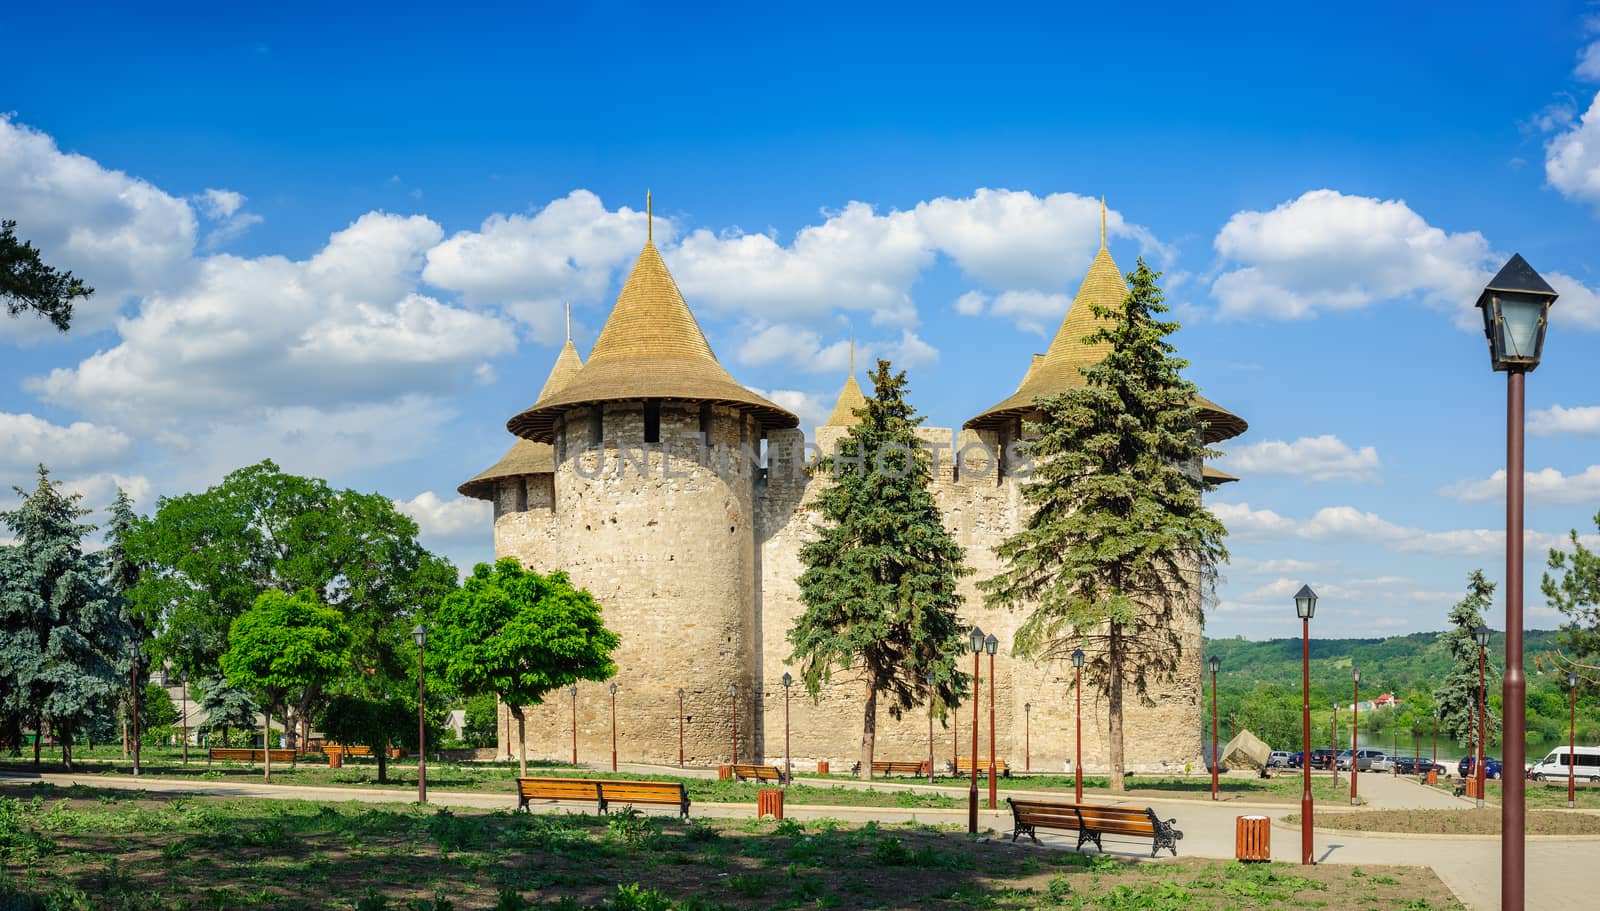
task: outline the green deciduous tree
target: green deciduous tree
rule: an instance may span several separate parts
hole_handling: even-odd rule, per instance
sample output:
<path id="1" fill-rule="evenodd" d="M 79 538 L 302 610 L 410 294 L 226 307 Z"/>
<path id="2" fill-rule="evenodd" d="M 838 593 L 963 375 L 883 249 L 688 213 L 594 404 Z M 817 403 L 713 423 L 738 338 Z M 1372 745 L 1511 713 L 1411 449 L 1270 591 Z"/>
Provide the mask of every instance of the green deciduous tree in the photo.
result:
<path id="1" fill-rule="evenodd" d="M 504 558 L 492 565 L 479 563 L 460 589 L 445 597 L 434 616 L 427 654 L 432 671 L 463 696 L 495 694 L 517 718 L 520 774 L 526 776 L 525 706 L 540 703 L 547 693 L 580 680 L 605 680 L 617 673 L 610 656 L 621 640 L 602 623 L 601 607 L 586 590 L 574 587 L 563 571 L 544 575 L 526 570 L 514 559 Z"/>
<path id="2" fill-rule="evenodd" d="M 1541 588 L 1548 602 L 1559 610 L 1566 618 L 1561 627 L 1560 645 L 1575 659 L 1590 666 L 1600 664 L 1600 554 L 1585 547 L 1575 529 L 1570 532 L 1571 554 L 1552 548 L 1548 557 L 1548 571 L 1543 576 Z M 1596 529 L 1600 532 L 1600 512 L 1594 518 Z M 1588 686 L 1586 678 L 1580 685 L 1580 691 Z"/>
<path id="3" fill-rule="evenodd" d="M 11 729 L 29 723 L 41 735 L 47 725 L 63 741 L 63 761 L 71 768 L 70 744 L 78 729 L 112 708 L 127 666 L 130 631 L 119 613 L 117 599 L 104 587 L 102 562 L 83 551 L 82 540 L 94 528 L 79 521 L 88 512 L 79 507 L 80 496 L 64 494 L 41 464 L 35 490 L 15 489 L 23 501 L 16 509 L 0 513 L 0 521 L 17 540 L 13 546 L 0 547 L 0 711 L 11 716 Z M 34 756 L 36 767 L 40 754 L 36 741 Z"/>
<path id="4" fill-rule="evenodd" d="M 1095 318 L 1105 321 L 1084 343 L 1111 346 L 1103 361 L 1083 370 L 1086 386 L 1036 401 L 1043 418 L 1027 425 L 1035 467 L 1020 492 L 1032 510 L 1023 529 L 996 549 L 1007 568 L 980 585 L 989 604 L 1031 611 L 1017 633 L 1016 651 L 1023 656 L 1060 660 L 1082 643 L 1087 654 L 1086 675 L 1106 698 L 1112 789 L 1123 788 L 1123 715 L 1126 686 L 1147 701 L 1149 686 L 1172 678 L 1181 663 L 1183 629 L 1200 621 L 1201 594 L 1209 591 L 1216 566 L 1226 559 L 1223 525 L 1202 505 L 1201 462 L 1206 455 L 1195 385 L 1181 376 L 1186 364 L 1168 338 L 1179 324 L 1157 318 L 1167 311 L 1156 274 L 1141 259 L 1128 279 L 1132 287 L 1121 308 L 1094 307 Z"/>
<path id="5" fill-rule="evenodd" d="M 1466 595 L 1448 612 L 1450 627 L 1438 636 L 1452 659 L 1452 668 L 1434 691 L 1433 696 L 1440 710 L 1440 732 L 1464 746 L 1477 742 L 1477 706 L 1480 677 L 1480 650 L 1475 638 L 1475 629 L 1484 623 L 1484 613 L 1493 606 L 1495 584 L 1487 580 L 1480 568 L 1470 573 Z M 1492 744 L 1498 735 L 1500 722 L 1491 705 L 1485 716 L 1486 738 Z M 1485 679 L 1492 693 L 1498 674 L 1490 661 Z"/>
<path id="6" fill-rule="evenodd" d="M 0 221 L 0 299 L 12 317 L 28 309 L 48 319 L 58 330 L 65 332 L 70 328 L 74 299 L 90 297 L 95 291 L 67 271 L 56 270 L 44 263 L 39 252 L 32 244 L 17 237 L 14 232 L 15 220 Z"/>
<path id="7" fill-rule="evenodd" d="M 291 595 L 269 590 L 258 597 L 254 606 L 231 623 L 228 648 L 219 661 L 231 685 L 258 693 L 267 719 L 263 726 L 266 780 L 270 780 L 270 719 L 274 709 L 282 706 L 295 694 L 324 685 L 348 669 L 351 635 L 340 613 L 319 603 L 310 591 Z"/>
<path id="8" fill-rule="evenodd" d="M 140 523 L 128 539 L 128 553 L 144 570 L 131 593 L 139 617 L 158 631 L 154 649 L 194 676 L 213 675 L 228 644 L 229 625 L 269 590 L 291 594 L 306 591 L 342 615 L 351 635 L 351 673 L 344 680 L 346 690 L 377 698 L 411 673 L 415 660 L 408 629 L 456 584 L 455 568 L 420 545 L 415 521 L 397 511 L 386 496 L 331 489 L 324 481 L 283 473 L 269 460 L 230 473 L 220 484 L 200 493 L 161 499 L 154 517 Z M 291 709 L 303 733 L 316 706 L 330 691 L 319 685 L 302 690 Z"/>
<path id="9" fill-rule="evenodd" d="M 379 783 L 387 783 L 388 748 L 393 744 L 403 744 L 416 741 L 416 707 L 396 699 L 376 699 L 341 694 L 331 698 L 323 709 L 318 727 L 334 742 L 345 745 L 364 745 L 370 747 L 377 760 Z"/>
<path id="10" fill-rule="evenodd" d="M 931 492 L 931 463 L 914 430 L 923 421 L 908 402 L 905 372 L 893 373 L 889 361 L 879 360 L 871 378 L 875 388 L 835 455 L 820 458 L 815 470 L 833 481 L 815 501 L 818 537 L 799 551 L 804 569 L 798 582 L 805 609 L 787 634 L 808 691 L 815 697 L 835 672 L 850 672 L 865 689 L 860 776 L 871 779 L 879 696 L 887 694 L 889 714 L 895 718 L 928 698 L 927 673 L 936 675 L 935 695 L 944 705 L 958 704 L 970 680 L 954 665 L 967 636 L 957 612 L 962 600 L 957 581 L 968 573 L 963 550 L 948 533 Z"/>

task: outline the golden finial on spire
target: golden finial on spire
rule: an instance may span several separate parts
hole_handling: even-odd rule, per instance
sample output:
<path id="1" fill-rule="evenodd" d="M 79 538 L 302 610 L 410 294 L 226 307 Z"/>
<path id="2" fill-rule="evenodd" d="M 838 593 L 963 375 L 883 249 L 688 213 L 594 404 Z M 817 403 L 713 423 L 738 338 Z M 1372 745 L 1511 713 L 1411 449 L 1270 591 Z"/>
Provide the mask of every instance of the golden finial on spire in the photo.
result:
<path id="1" fill-rule="evenodd" d="M 850 373 L 853 377 L 855 369 L 854 365 L 855 361 L 854 358 L 855 346 L 853 337 L 850 341 L 849 350 L 849 365 Z"/>
<path id="2" fill-rule="evenodd" d="M 571 324 L 571 315 L 570 302 L 564 302 L 565 306 L 566 320 L 566 340 L 570 343 L 572 339 Z"/>
<path id="3" fill-rule="evenodd" d="M 653 209 L 651 191 L 647 188 L 647 242 L 653 242 Z"/>
<path id="4" fill-rule="evenodd" d="M 1101 206 L 1101 248 L 1106 249 L 1106 208 L 1105 197 L 1102 195 Z"/>

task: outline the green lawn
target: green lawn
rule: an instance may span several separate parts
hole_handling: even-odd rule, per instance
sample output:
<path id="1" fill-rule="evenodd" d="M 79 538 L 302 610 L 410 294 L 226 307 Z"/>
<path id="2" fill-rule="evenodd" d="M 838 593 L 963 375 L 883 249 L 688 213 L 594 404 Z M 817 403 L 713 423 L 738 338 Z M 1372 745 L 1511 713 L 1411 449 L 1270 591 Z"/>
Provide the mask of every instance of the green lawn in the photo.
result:
<path id="1" fill-rule="evenodd" d="M 1525 806 L 1532 809 L 1566 809 L 1567 787 L 1565 780 L 1557 781 L 1536 782 L 1525 780 Z M 1600 809 L 1600 785 L 1590 786 L 1579 784 L 1575 789 L 1575 803 L 1578 808 L 1591 809 Z M 1502 781 L 1487 780 L 1485 790 L 1487 802 L 1499 805 L 1502 800 Z M 1441 782 L 1439 787 L 1448 791 L 1453 789 L 1453 784 Z"/>
<path id="2" fill-rule="evenodd" d="M 1303 783 L 1300 774 L 1279 773 L 1270 779 L 1222 776 L 1219 781 L 1219 799 L 1243 800 L 1297 804 L 1301 798 Z M 1210 799 L 1211 782 L 1209 775 L 1149 775 L 1133 774 L 1125 778 L 1126 795 L 1160 799 Z M 998 778 L 997 790 L 1055 790 L 1071 792 L 1075 786 L 1073 776 L 1061 774 L 1017 774 Z M 1329 773 L 1313 771 L 1313 800 L 1343 800 L 1348 806 L 1348 774 L 1340 774 L 1337 786 Z M 1087 800 L 1091 791 L 1098 797 L 1109 796 L 1109 779 L 1104 776 L 1085 775 L 1084 782 Z M 938 785 L 961 787 L 971 779 L 940 776 L 935 777 Z M 880 777 L 880 781 L 909 783 L 926 782 L 926 778 Z M 979 777 L 980 792 L 987 792 L 987 778 Z M 851 779 L 849 775 L 829 775 L 828 779 Z"/>
<path id="3" fill-rule="evenodd" d="M 1189 859 L 1156 863 L 969 838 L 963 832 L 921 825 L 848 825 L 835 821 L 678 821 L 626 811 L 609 816 L 456 811 L 415 806 L 216 798 L 0 782 L 0 907 L 70 911 L 185 911 L 189 909 L 440 911 L 547 909 L 614 911 L 752 911 L 771 908 L 1132 909 L 1221 911 L 1236 908 L 1394 907 L 1420 911 L 1461 907 L 1431 872 L 1425 868 L 1263 865 Z"/>

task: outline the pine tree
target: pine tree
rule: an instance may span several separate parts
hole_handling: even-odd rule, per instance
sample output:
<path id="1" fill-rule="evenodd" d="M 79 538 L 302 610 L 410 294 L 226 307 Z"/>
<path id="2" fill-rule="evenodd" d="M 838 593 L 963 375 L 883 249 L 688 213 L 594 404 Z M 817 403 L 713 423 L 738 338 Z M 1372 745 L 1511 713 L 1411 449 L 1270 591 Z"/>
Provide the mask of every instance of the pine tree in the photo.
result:
<path id="1" fill-rule="evenodd" d="M 15 488 L 23 502 L 14 510 L 0 513 L 0 520 L 16 538 L 16 544 L 0 550 L 0 677 L 6 712 L 41 734 L 46 725 L 64 742 L 63 760 L 71 768 L 70 744 L 77 731 L 106 710 L 121 688 L 127 664 L 128 629 L 119 613 L 117 602 L 103 586 L 101 561 L 83 552 L 82 541 L 94 527 L 79 522 L 89 512 L 79 507 L 80 495 L 64 495 L 41 464 L 36 488 L 31 492 Z M 37 768 L 40 753 L 36 741 L 34 760 Z"/>
<path id="2" fill-rule="evenodd" d="M 43 262 L 39 251 L 30 243 L 14 236 L 15 220 L 0 221 L 0 298 L 11 317 L 29 309 L 46 318 L 62 333 L 70 328 L 74 299 L 90 297 L 95 292 L 70 272 L 54 269 Z"/>
<path id="3" fill-rule="evenodd" d="M 144 647 L 149 637 L 145 625 L 135 614 L 130 594 L 140 579 L 140 568 L 129 552 L 128 541 L 138 522 L 138 517 L 133 508 L 133 501 L 119 485 L 111 508 L 105 541 L 107 546 L 101 555 L 105 568 L 105 583 L 110 593 L 117 598 L 120 616 L 134 642 L 139 644 L 137 667 L 130 669 L 129 687 L 124 696 L 122 709 L 123 725 L 123 751 L 126 758 L 130 746 L 127 740 L 129 729 L 128 720 L 132 718 L 132 694 L 136 691 L 134 678 L 145 679 L 149 657 Z"/>
<path id="4" fill-rule="evenodd" d="M 896 719 L 928 696 L 927 674 L 935 674 L 934 697 L 943 705 L 958 705 L 970 679 L 954 665 L 967 634 L 956 613 L 962 599 L 957 589 L 958 579 L 968 574 L 964 551 L 949 535 L 929 488 L 931 468 L 914 430 L 922 421 L 906 400 L 906 373 L 892 373 L 889 361 L 879 360 L 872 378 L 875 390 L 836 454 L 820 459 L 815 471 L 829 473 L 833 483 L 816 500 L 818 538 L 800 549 L 803 571 L 798 581 L 805 609 L 787 635 L 806 686 L 814 698 L 835 670 L 853 673 L 866 691 L 860 775 L 871 778 L 879 695 L 887 693 L 889 714 Z"/>
<path id="5" fill-rule="evenodd" d="M 1440 731 L 1465 747 L 1477 742 L 1477 711 L 1480 676 L 1480 649 L 1475 638 L 1475 629 L 1484 623 L 1484 612 L 1492 607 L 1495 585 L 1487 580 L 1480 568 L 1470 573 L 1466 595 L 1451 610 L 1448 616 L 1451 628 L 1440 634 L 1440 641 L 1452 659 L 1452 669 L 1433 694 L 1440 712 Z M 1491 709 L 1485 712 L 1485 731 L 1487 742 L 1494 742 L 1500 730 L 1500 720 Z M 1491 694 L 1498 675 L 1491 661 L 1484 678 Z"/>
<path id="6" fill-rule="evenodd" d="M 1544 573 L 1541 589 L 1550 604 L 1567 617 L 1561 628 L 1560 642 L 1576 661 L 1590 665 L 1600 664 L 1600 553 L 1584 546 L 1577 532 L 1574 528 L 1570 533 L 1572 553 L 1568 554 L 1554 548 L 1549 552 L 1547 565 L 1551 572 Z M 1586 678 L 1580 677 L 1580 694 L 1591 687 Z M 1596 528 L 1600 532 L 1600 512 L 1593 517 Z"/>
<path id="7" fill-rule="evenodd" d="M 1033 510 L 1023 529 L 996 549 L 1007 568 L 979 585 L 990 605 L 1030 609 L 1014 643 L 1018 655 L 1049 660 L 1064 658 L 1081 645 L 1086 653 L 1085 674 L 1107 700 L 1112 790 L 1123 789 L 1123 713 L 1127 687 L 1147 703 L 1149 686 L 1172 679 L 1181 664 L 1183 628 L 1200 620 L 1200 595 L 1209 592 L 1217 564 L 1226 560 L 1223 525 L 1202 505 L 1201 463 L 1206 454 L 1194 385 L 1181 375 L 1187 365 L 1168 339 L 1179 324 L 1158 319 L 1166 310 L 1156 274 L 1141 260 L 1127 277 L 1132 287 L 1121 308 L 1094 307 L 1101 325 L 1084 343 L 1109 343 L 1110 351 L 1098 365 L 1083 370 L 1086 386 L 1036 401 L 1043 417 L 1026 425 L 1035 466 L 1021 493 Z"/>

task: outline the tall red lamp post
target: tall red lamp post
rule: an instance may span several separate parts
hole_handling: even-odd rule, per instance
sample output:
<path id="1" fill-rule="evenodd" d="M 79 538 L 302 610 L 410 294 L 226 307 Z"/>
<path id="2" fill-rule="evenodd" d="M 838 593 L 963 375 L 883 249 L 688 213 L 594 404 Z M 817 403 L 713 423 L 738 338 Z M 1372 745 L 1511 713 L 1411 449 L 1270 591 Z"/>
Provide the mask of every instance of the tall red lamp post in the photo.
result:
<path id="1" fill-rule="evenodd" d="M 935 672 L 929 671 L 924 678 L 927 686 L 928 716 L 928 742 L 929 746 L 928 773 L 928 781 L 930 785 L 934 784 L 934 732 L 933 728 L 934 712 L 934 698 L 937 679 Z"/>
<path id="2" fill-rule="evenodd" d="M 141 775 L 140 731 L 139 726 L 140 700 L 139 665 L 141 654 L 139 645 L 136 641 L 130 644 L 131 737 L 133 749 L 133 757 L 132 776 Z M 270 749 L 271 743 L 264 738 L 263 749 Z M 41 731 L 35 731 L 35 737 L 41 741 L 43 736 Z M 270 752 L 263 755 L 270 760 Z M 270 717 L 267 725 L 270 730 Z"/>
<path id="3" fill-rule="evenodd" d="M 1351 777 L 1350 803 L 1355 806 L 1358 802 L 1358 759 L 1359 711 L 1359 692 L 1360 672 L 1358 667 L 1353 667 L 1352 672 L 1354 695 L 1352 706 Z M 1330 760 L 1337 764 L 1337 754 Z"/>
<path id="4" fill-rule="evenodd" d="M 732 712 L 732 764 L 738 764 L 739 753 L 738 730 L 738 717 L 737 684 L 730 684 L 729 690 Z"/>
<path id="5" fill-rule="evenodd" d="M 616 700 L 618 686 L 614 681 L 608 686 L 611 698 L 611 767 L 613 772 L 618 771 L 617 750 Z"/>
<path id="6" fill-rule="evenodd" d="M 182 758 L 183 764 L 187 765 L 189 760 L 188 754 L 189 736 L 189 728 L 187 716 L 188 711 L 187 704 L 187 671 L 182 671 L 180 676 L 182 707 Z"/>
<path id="7" fill-rule="evenodd" d="M 1525 783 L 1524 779 L 1526 686 L 1523 663 L 1524 429 L 1525 378 L 1540 364 L 1549 308 L 1559 295 L 1520 255 L 1516 253 L 1482 291 L 1475 305 L 1481 310 L 1494 371 L 1507 373 L 1506 556 L 1505 671 L 1503 679 L 1503 767 L 1513 771 L 1505 776 L 1502 796 L 1501 879 L 1501 911 L 1523 911 L 1525 898 Z"/>
<path id="8" fill-rule="evenodd" d="M 1216 679 L 1220 664 L 1220 658 L 1213 656 L 1208 660 L 1212 679 L 1213 713 L 1212 750 L 1211 775 L 1211 800 L 1217 801 L 1219 786 L 1218 782 L 1219 768 L 1218 739 L 1218 712 Z"/>
<path id="9" fill-rule="evenodd" d="M 678 702 L 680 735 L 679 756 L 679 762 L 680 768 L 684 767 L 684 705 L 685 691 L 680 687 L 676 692 Z"/>
<path id="10" fill-rule="evenodd" d="M 784 692 L 785 750 L 785 764 L 784 783 L 786 787 L 792 778 L 792 768 L 790 746 L 790 689 L 793 683 L 793 678 L 789 672 L 785 672 L 781 678 L 781 682 Z"/>
<path id="11" fill-rule="evenodd" d="M 975 626 L 970 634 L 970 645 L 974 662 L 974 698 L 972 730 L 972 750 L 970 755 L 969 834 L 975 835 L 977 831 L 978 805 L 977 771 L 978 767 L 978 709 L 980 697 L 980 657 L 984 648 L 985 636 L 982 630 Z"/>
<path id="12" fill-rule="evenodd" d="M 1337 718 L 1338 704 L 1336 700 L 1332 703 L 1332 714 L 1330 720 L 1330 737 L 1331 741 L 1330 766 L 1332 773 L 1334 786 L 1337 786 L 1337 757 L 1338 753 L 1337 744 Z M 1309 764 L 1309 756 L 1304 759 Z"/>
<path id="13" fill-rule="evenodd" d="M 1031 772 L 1031 703 L 1024 703 L 1025 721 L 1025 772 Z"/>
<path id="14" fill-rule="evenodd" d="M 426 778 L 426 739 L 424 701 L 425 696 L 424 683 L 424 653 L 427 636 L 425 625 L 418 623 L 412 632 L 418 651 L 418 731 L 419 735 L 418 752 L 418 803 L 427 803 Z"/>
<path id="15" fill-rule="evenodd" d="M 1303 865 L 1314 865 L 1313 828 L 1313 804 L 1311 780 L 1311 731 L 1309 685 L 1309 622 L 1314 615 L 1317 597 L 1307 584 L 1303 586 L 1295 596 L 1296 614 L 1302 621 L 1303 643 L 1303 787 L 1301 801 L 1301 852 Z"/>
<path id="16" fill-rule="evenodd" d="M 574 683 L 569 686 L 569 693 L 571 705 L 572 766 L 578 766 L 578 745 L 576 725 L 577 716 L 576 711 L 577 685 Z"/>
<path id="17" fill-rule="evenodd" d="M 985 650 L 989 657 L 989 684 L 990 706 L 988 782 L 988 808 L 993 811 L 997 806 L 997 798 L 995 732 L 995 657 L 999 644 L 996 636 L 989 634 L 985 640 Z"/>
<path id="18" fill-rule="evenodd" d="M 1479 625 L 1475 631 L 1475 637 L 1480 649 L 1480 686 L 1478 692 L 1478 745 L 1474 775 L 1476 781 L 1477 795 L 1476 807 L 1481 808 L 1485 805 L 1486 750 L 1486 650 L 1490 635 L 1490 629 L 1485 625 Z M 1503 728 L 1502 739 L 1506 743 L 1506 732 Z M 1501 767 L 1505 768 L 1504 758 Z"/>
<path id="19" fill-rule="evenodd" d="M 1431 774 L 1437 765 L 1437 745 L 1438 729 L 1440 713 L 1437 707 L 1433 711 L 1432 767 L 1430 765 L 1430 772 Z"/>
<path id="20" fill-rule="evenodd" d="M 1570 696 L 1569 735 L 1569 745 L 1568 762 L 1569 774 L 1567 808 L 1575 808 L 1575 766 L 1576 762 L 1575 745 L 1575 707 L 1577 680 L 1576 672 L 1569 671 L 1567 677 Z"/>
<path id="21" fill-rule="evenodd" d="M 1085 661 L 1085 654 L 1081 648 L 1075 648 L 1071 658 L 1075 669 L 1075 696 L 1076 700 L 1075 721 L 1076 727 L 1074 769 L 1075 802 L 1081 804 L 1083 799 L 1082 751 L 1081 694 L 1082 671 Z"/>

